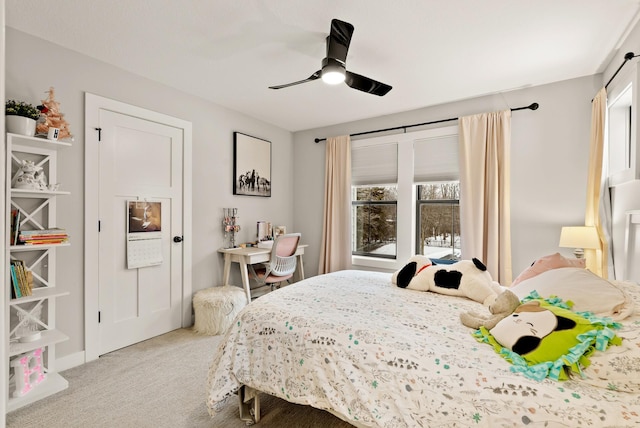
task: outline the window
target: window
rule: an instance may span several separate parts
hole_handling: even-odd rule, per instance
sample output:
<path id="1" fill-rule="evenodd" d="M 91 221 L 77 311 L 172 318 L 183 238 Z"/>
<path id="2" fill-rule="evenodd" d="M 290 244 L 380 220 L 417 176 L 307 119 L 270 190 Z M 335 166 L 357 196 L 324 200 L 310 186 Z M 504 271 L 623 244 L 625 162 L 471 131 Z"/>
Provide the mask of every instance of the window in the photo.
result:
<path id="1" fill-rule="evenodd" d="M 440 128 L 352 141 L 352 218 L 352 265 L 364 268 L 395 270 L 401 268 L 411 255 L 434 251 L 433 257 L 452 258 L 460 254 L 459 205 L 458 143 L 457 126 Z M 434 231 L 436 221 L 443 222 L 453 220 L 453 225 L 446 228 L 443 224 Z M 426 248 L 423 244 L 417 252 L 418 242 L 424 242 L 431 237 Z M 424 238 L 419 237 L 424 227 Z M 431 227 L 431 233 L 427 234 L 427 227 Z M 435 250 L 430 247 L 443 245 Z M 430 188 L 436 193 L 429 193 Z"/>
<path id="2" fill-rule="evenodd" d="M 631 167 L 630 161 L 631 153 L 631 135 L 632 113 L 632 86 L 630 83 L 624 90 L 609 106 L 608 116 L 609 124 L 609 149 L 608 170 L 610 175 L 615 175 L 623 172 Z"/>
<path id="3" fill-rule="evenodd" d="M 353 143 L 352 151 L 352 255 L 380 258 L 395 259 L 397 255 L 396 246 L 397 229 L 396 225 L 397 213 L 398 146 L 396 142 L 385 142 L 378 144 L 370 144 L 364 143 Z"/>
<path id="4" fill-rule="evenodd" d="M 432 258 L 452 260 L 460 260 L 461 245 L 460 228 L 460 216 L 459 195 L 460 187 L 458 181 L 448 181 L 446 182 L 434 182 L 417 185 L 416 220 L 417 225 L 416 232 L 416 254 L 422 254 Z"/>
<path id="5" fill-rule="evenodd" d="M 397 186 L 353 186 L 352 191 L 352 223 L 353 227 L 352 248 L 352 255 L 370 256 L 396 259 L 396 237 L 397 230 L 396 226 L 397 212 Z"/>

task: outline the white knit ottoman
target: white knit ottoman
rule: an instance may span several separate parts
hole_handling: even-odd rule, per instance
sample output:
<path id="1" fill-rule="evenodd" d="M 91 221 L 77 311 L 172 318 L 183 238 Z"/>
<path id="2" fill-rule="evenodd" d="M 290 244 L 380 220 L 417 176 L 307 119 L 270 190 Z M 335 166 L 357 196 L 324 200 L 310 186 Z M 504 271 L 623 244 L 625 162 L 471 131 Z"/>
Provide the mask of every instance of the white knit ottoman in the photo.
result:
<path id="1" fill-rule="evenodd" d="M 195 293 L 193 300 L 193 304 L 195 315 L 194 331 L 201 334 L 214 335 L 223 334 L 231 325 L 235 317 L 247 303 L 246 295 L 242 288 L 231 285 L 206 288 Z"/>

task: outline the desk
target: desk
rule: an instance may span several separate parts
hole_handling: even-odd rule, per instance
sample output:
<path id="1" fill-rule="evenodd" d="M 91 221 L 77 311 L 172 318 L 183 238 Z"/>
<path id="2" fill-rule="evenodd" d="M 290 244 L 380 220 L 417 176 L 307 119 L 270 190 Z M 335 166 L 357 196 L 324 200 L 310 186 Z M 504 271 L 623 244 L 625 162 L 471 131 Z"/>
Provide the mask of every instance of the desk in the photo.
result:
<path id="1" fill-rule="evenodd" d="M 247 248 L 241 248 L 219 249 L 218 252 L 224 254 L 223 285 L 229 285 L 229 280 L 231 263 L 234 262 L 239 264 L 243 286 L 249 303 L 251 302 L 250 283 L 248 272 L 248 265 L 252 264 L 269 262 L 272 249 L 266 248 L 249 247 Z M 297 281 L 304 279 L 303 257 L 304 249 L 309 245 L 299 245 L 295 254 L 297 257 L 296 270 L 293 278 Z"/>

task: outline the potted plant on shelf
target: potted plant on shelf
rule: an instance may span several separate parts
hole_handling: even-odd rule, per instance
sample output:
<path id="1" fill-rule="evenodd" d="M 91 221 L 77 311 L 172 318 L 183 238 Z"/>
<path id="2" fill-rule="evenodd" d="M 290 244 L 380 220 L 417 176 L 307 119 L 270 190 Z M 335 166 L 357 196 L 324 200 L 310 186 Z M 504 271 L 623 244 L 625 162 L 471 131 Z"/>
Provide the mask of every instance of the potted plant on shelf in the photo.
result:
<path id="1" fill-rule="evenodd" d="M 35 133 L 36 123 L 40 116 L 40 111 L 34 106 L 28 103 L 22 101 L 8 100 L 7 99 L 5 111 L 7 132 L 30 136 L 34 136 Z"/>

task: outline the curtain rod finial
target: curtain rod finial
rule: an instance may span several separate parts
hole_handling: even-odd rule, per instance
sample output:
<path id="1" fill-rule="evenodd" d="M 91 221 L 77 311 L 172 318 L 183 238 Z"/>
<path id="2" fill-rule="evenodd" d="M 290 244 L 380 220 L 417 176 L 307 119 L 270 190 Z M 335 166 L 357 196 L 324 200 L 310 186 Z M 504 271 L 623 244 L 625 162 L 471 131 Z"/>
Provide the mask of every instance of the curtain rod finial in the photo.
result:
<path id="1" fill-rule="evenodd" d="M 314 139 L 315 143 L 319 143 L 321 140 L 322 139 L 316 138 Z"/>
<path id="2" fill-rule="evenodd" d="M 624 60 L 630 60 L 634 58 L 635 56 L 633 52 L 628 52 L 629 53 L 626 53 L 624 58 L 626 59 Z"/>
<path id="3" fill-rule="evenodd" d="M 533 103 L 527 107 L 532 110 L 537 110 L 539 108 L 539 104 L 537 103 Z"/>

